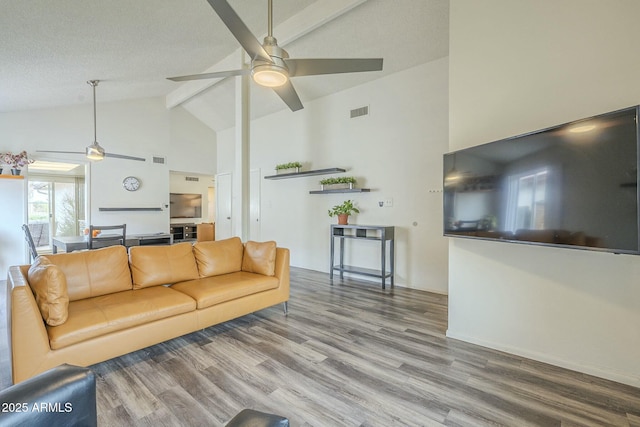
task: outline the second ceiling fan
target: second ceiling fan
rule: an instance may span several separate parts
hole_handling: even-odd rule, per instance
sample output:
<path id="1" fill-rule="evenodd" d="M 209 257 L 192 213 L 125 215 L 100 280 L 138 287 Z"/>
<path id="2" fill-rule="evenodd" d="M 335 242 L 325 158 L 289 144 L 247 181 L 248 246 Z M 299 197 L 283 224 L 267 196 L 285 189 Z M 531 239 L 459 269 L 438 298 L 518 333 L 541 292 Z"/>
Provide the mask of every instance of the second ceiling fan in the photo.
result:
<path id="1" fill-rule="evenodd" d="M 291 82 L 290 77 L 342 73 L 373 71 L 382 71 L 383 58 L 323 59 L 291 59 L 286 51 L 277 45 L 277 41 L 272 34 L 272 0 L 268 0 L 268 33 L 262 45 L 239 17 L 226 0 L 207 0 L 211 6 L 251 58 L 250 68 L 244 69 L 171 77 L 167 79 L 177 82 L 202 79 L 219 78 L 251 74 L 255 82 L 263 86 L 271 87 L 289 107 L 293 111 L 301 110 L 303 106 L 296 91 Z"/>

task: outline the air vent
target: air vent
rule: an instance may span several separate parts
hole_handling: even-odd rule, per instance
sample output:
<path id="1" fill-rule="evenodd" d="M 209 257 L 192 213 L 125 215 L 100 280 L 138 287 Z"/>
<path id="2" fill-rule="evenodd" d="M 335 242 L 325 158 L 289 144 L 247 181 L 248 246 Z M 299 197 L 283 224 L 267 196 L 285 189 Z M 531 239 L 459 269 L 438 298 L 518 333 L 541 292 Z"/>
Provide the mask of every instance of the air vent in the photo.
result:
<path id="1" fill-rule="evenodd" d="M 194 177 L 186 176 L 185 179 L 186 181 L 190 181 L 199 182 L 199 177 Z"/>
<path id="2" fill-rule="evenodd" d="M 369 108 L 368 106 L 364 106 L 359 108 L 353 109 L 350 112 L 350 118 L 354 118 L 368 115 L 369 113 Z"/>
<path id="3" fill-rule="evenodd" d="M 153 163 L 160 164 L 165 164 L 165 159 L 166 158 L 162 157 L 153 156 Z"/>

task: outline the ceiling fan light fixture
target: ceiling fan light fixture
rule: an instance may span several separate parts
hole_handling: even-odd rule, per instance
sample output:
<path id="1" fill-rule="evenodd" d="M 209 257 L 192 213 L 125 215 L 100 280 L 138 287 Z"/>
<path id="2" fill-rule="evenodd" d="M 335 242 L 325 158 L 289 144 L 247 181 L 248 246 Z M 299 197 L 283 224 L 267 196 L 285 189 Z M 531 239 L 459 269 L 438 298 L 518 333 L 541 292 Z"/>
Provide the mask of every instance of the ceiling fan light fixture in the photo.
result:
<path id="1" fill-rule="evenodd" d="M 289 79 L 289 75 L 287 69 L 274 64 L 260 64 L 262 65 L 257 65 L 252 68 L 252 77 L 257 84 L 267 87 L 278 87 L 284 85 Z"/>
<path id="2" fill-rule="evenodd" d="M 101 147 L 97 141 L 94 141 L 92 144 L 86 147 L 86 157 L 90 160 L 95 161 L 99 161 L 104 159 L 105 155 L 105 150 Z"/>

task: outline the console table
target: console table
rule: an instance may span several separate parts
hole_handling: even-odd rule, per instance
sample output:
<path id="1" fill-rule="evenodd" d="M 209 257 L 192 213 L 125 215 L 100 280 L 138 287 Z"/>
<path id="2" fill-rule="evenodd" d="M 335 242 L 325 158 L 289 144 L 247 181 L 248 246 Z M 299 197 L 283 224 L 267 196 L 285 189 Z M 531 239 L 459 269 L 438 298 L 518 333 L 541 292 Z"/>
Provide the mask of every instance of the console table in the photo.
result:
<path id="1" fill-rule="evenodd" d="M 394 253 L 394 236 L 395 230 L 393 226 L 342 225 L 332 224 L 331 229 L 330 279 L 332 284 L 334 271 L 340 272 L 340 278 L 343 279 L 345 272 L 361 275 L 380 278 L 383 290 L 385 288 L 388 277 L 391 286 L 394 286 L 394 268 L 395 264 Z M 381 251 L 380 266 L 380 270 L 369 269 L 344 264 L 344 246 L 347 239 L 356 241 L 361 240 L 379 241 Z M 335 240 L 339 238 L 339 262 L 335 265 Z M 387 259 L 387 246 L 389 253 L 389 270 L 386 269 Z"/>

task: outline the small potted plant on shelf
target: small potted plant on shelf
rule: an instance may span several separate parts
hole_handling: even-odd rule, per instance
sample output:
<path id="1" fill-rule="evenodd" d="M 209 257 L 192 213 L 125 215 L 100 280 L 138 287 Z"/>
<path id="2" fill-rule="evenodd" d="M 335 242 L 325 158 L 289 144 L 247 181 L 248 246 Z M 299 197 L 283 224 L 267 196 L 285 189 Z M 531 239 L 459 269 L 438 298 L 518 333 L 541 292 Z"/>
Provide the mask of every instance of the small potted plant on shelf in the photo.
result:
<path id="1" fill-rule="evenodd" d="M 351 200 L 347 200 L 340 204 L 335 206 L 331 209 L 327 211 L 330 217 L 337 216 L 338 218 L 338 224 L 343 225 L 348 225 L 348 217 L 353 213 L 360 213 L 359 209 L 355 206 Z"/>
<path id="2" fill-rule="evenodd" d="M 1 175 L 3 170 L 7 165 L 8 167 L 8 164 L 6 160 L 6 157 L 9 153 L 0 152 L 0 173 Z"/>
<path id="3" fill-rule="evenodd" d="M 275 169 L 277 174 L 284 173 L 291 173 L 295 172 L 295 173 L 299 172 L 302 165 L 300 162 L 288 162 L 290 163 L 285 163 L 276 165 Z"/>
<path id="4" fill-rule="evenodd" d="M 322 192 L 325 190 L 325 186 L 332 186 L 343 185 L 343 188 L 353 189 L 356 182 L 355 177 L 350 176 L 346 177 L 333 177 L 322 179 L 320 182 Z"/>
<path id="5" fill-rule="evenodd" d="M 5 164 L 11 168 L 11 175 L 20 175 L 20 172 L 23 167 L 34 162 L 34 160 L 28 158 L 27 152 L 23 150 L 23 151 L 17 154 L 13 154 L 9 152 L 3 154 L 1 159 L 3 164 Z"/>

